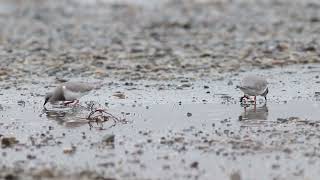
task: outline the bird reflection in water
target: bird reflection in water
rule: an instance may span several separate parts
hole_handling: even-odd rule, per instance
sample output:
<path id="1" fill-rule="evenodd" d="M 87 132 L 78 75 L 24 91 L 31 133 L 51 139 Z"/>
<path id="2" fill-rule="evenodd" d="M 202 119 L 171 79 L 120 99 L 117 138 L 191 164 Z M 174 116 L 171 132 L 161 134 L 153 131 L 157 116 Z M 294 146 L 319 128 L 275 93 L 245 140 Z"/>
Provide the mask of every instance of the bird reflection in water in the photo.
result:
<path id="1" fill-rule="evenodd" d="M 53 109 L 47 110 L 49 109 L 44 108 L 43 112 L 40 116 L 44 115 L 48 118 L 47 119 L 56 121 L 59 124 L 63 125 L 67 127 L 77 127 L 87 123 L 88 122 L 84 119 L 79 117 L 83 114 L 81 113 L 83 109 L 83 108 L 79 107 L 81 108 L 67 108 Z"/>
<path id="2" fill-rule="evenodd" d="M 239 117 L 239 121 L 250 120 L 267 120 L 268 118 L 268 108 L 266 104 L 266 103 L 262 106 L 258 107 L 255 105 L 248 105 L 244 106 L 244 111 Z"/>

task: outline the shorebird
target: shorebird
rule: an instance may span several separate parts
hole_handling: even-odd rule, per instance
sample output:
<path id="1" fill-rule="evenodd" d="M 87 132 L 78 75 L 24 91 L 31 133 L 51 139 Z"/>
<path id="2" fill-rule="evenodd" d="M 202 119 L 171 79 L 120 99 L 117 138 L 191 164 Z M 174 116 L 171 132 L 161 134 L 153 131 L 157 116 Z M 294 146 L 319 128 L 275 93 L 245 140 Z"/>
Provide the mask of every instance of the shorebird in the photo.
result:
<path id="1" fill-rule="evenodd" d="M 269 91 L 267 85 L 268 84 L 266 79 L 262 77 L 255 75 L 250 75 L 245 77 L 244 77 L 242 81 L 240 86 L 237 86 L 237 88 L 241 88 L 240 89 L 244 94 L 244 96 L 240 98 L 240 102 L 242 102 L 244 98 L 248 99 L 251 97 L 249 96 L 254 96 L 254 101 L 256 105 L 256 96 L 262 96 L 266 99 L 264 100 L 267 101 L 267 97 L 266 97 Z"/>
<path id="2" fill-rule="evenodd" d="M 96 86 L 96 85 L 91 84 L 87 83 L 75 82 L 67 82 L 65 83 L 64 83 L 55 88 L 53 92 L 47 93 L 45 97 L 45 101 L 43 105 L 44 107 L 48 102 L 53 103 L 55 103 L 61 101 L 63 101 L 65 105 L 67 105 L 75 102 L 78 103 L 79 101 L 78 99 L 87 94 L 93 89 L 101 87 L 101 85 Z"/>

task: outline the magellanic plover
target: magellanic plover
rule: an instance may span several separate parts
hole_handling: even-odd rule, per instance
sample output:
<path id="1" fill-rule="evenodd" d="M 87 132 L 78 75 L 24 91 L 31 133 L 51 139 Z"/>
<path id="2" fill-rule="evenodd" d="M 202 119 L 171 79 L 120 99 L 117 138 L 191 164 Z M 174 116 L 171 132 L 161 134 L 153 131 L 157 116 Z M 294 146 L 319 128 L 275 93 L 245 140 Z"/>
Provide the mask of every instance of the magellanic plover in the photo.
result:
<path id="1" fill-rule="evenodd" d="M 66 82 L 56 87 L 53 92 L 47 93 L 45 97 L 45 101 L 43 105 L 44 107 L 48 102 L 51 103 L 56 103 L 61 101 L 65 102 L 65 105 L 76 102 L 78 103 L 79 101 L 78 99 L 87 94 L 92 90 L 95 89 L 99 88 L 102 86 L 101 84 L 97 85 L 92 84 L 88 83 L 74 82 Z"/>
<path id="2" fill-rule="evenodd" d="M 264 100 L 267 101 L 267 95 L 269 91 L 267 86 L 268 84 L 267 80 L 264 78 L 260 76 L 256 75 L 249 75 L 245 77 L 244 77 L 239 87 L 238 85 L 237 88 L 241 88 L 240 89 L 244 94 L 244 96 L 240 98 L 240 102 L 244 102 L 243 101 L 244 98 L 248 99 L 251 97 L 249 96 L 254 96 L 254 101 L 256 104 L 256 96 L 262 96 L 266 99 Z"/>

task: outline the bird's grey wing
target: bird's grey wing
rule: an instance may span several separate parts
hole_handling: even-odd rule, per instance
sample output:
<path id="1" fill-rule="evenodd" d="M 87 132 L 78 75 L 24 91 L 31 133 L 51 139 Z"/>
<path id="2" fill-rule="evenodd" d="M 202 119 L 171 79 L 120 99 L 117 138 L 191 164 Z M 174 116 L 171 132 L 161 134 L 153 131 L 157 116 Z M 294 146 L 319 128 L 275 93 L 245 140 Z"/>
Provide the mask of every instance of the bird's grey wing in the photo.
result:
<path id="1" fill-rule="evenodd" d="M 90 91 L 95 87 L 92 85 L 87 83 L 73 82 L 66 82 L 68 83 L 64 83 L 63 86 L 65 86 L 65 88 L 73 92 L 80 92 L 82 93 Z"/>
<path id="2" fill-rule="evenodd" d="M 249 95 L 255 95 L 256 94 L 256 90 L 255 87 L 243 86 L 238 87 L 241 89 L 242 92 L 243 90 L 244 94 Z"/>
<path id="3" fill-rule="evenodd" d="M 263 79 L 263 80 L 256 82 L 256 90 L 260 92 L 261 95 L 266 89 L 267 87 L 267 81 Z"/>
<path id="4" fill-rule="evenodd" d="M 241 88 L 242 87 L 246 89 L 251 89 L 256 92 L 260 92 L 265 90 L 267 86 L 267 82 L 264 78 L 257 76 L 248 76 L 244 78 L 241 84 Z"/>

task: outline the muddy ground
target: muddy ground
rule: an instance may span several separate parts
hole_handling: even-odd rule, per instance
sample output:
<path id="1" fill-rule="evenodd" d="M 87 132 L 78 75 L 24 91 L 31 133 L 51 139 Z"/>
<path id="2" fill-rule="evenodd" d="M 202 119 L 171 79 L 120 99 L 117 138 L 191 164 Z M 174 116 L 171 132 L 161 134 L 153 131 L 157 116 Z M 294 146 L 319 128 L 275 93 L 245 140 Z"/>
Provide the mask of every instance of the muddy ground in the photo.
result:
<path id="1" fill-rule="evenodd" d="M 193 179 L 229 179 L 233 180 L 278 179 L 317 179 L 320 174 L 319 164 L 320 82 L 319 48 L 320 6 L 319 1 L 275 0 L 248 1 L 244 0 L 210 0 L 118 1 L 97 1 L 1 0 L 0 5 L 0 153 L 0 179 Z M 81 98 L 80 107 L 59 107 L 49 106 L 47 110 L 43 110 L 44 95 L 60 83 L 68 80 L 104 83 L 102 87 Z M 260 97 L 256 109 L 252 104 L 245 108 L 239 104 L 240 91 L 236 88 L 242 77 L 251 72 L 268 78 L 270 91 L 267 104 Z M 120 119 L 114 124 L 111 119 L 106 122 L 87 122 L 91 104 L 104 109 Z"/>

